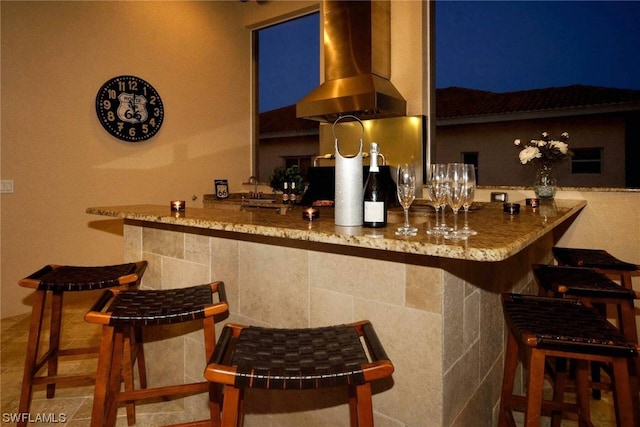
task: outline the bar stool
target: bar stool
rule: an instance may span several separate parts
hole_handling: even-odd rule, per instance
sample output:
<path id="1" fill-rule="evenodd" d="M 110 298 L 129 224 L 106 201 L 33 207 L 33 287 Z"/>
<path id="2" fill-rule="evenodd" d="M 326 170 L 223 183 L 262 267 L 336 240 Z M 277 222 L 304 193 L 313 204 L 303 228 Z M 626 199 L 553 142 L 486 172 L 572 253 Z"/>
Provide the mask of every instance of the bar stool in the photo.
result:
<path id="1" fill-rule="evenodd" d="M 580 299 L 585 305 L 594 307 L 606 318 L 606 306 L 612 306 L 615 310 L 617 327 L 628 342 L 638 344 L 638 338 L 635 314 L 634 300 L 639 298 L 638 293 L 615 283 L 604 274 L 592 268 L 540 265 L 533 265 L 533 271 L 540 288 L 541 293 L 549 296 Z M 593 398 L 600 399 L 600 389 L 607 389 L 607 385 L 600 382 L 600 370 L 598 364 L 594 364 L 592 371 Z M 632 376 L 632 384 L 637 388 L 640 359 L 636 358 L 630 362 L 636 362 L 629 368 Z"/>
<path id="2" fill-rule="evenodd" d="M 548 416 L 558 412 L 574 412 L 578 414 L 580 425 L 591 425 L 588 387 L 588 363 L 594 360 L 612 365 L 615 409 L 617 425 L 621 427 L 640 425 L 640 415 L 633 409 L 637 408 L 638 394 L 633 394 L 629 380 L 628 360 L 638 356 L 637 346 L 626 341 L 617 329 L 593 309 L 576 300 L 512 294 L 502 294 L 502 302 L 508 333 L 498 427 L 516 426 L 512 411 L 525 412 L 525 427 L 539 426 L 543 415 Z M 554 400 L 543 400 L 543 384 L 545 376 L 545 365 L 547 357 L 559 357 L 573 360 L 576 364 L 577 404 Z M 526 396 L 513 395 L 514 383 L 520 350 L 524 353 L 524 363 L 528 370 Z"/>
<path id="3" fill-rule="evenodd" d="M 33 289 L 35 298 L 32 309 L 20 400 L 18 412 L 27 414 L 30 409 L 34 385 L 46 384 L 46 398 L 54 397 L 57 384 L 86 383 L 95 381 L 95 373 L 64 375 L 58 375 L 59 357 L 98 353 L 98 347 L 64 348 L 60 346 L 62 324 L 63 296 L 65 292 L 79 292 L 120 286 L 137 287 L 148 264 L 144 261 L 106 266 L 91 266 L 87 267 L 48 265 L 18 282 L 20 286 Z M 41 337 L 44 323 L 47 293 L 52 295 L 49 331 L 49 347 L 39 358 Z M 144 360 L 141 346 L 137 346 L 133 358 L 137 358 L 141 381 L 144 381 Z M 46 364 L 48 372 L 44 375 L 38 374 Z M 18 423 L 19 427 L 25 425 L 25 421 Z"/>
<path id="4" fill-rule="evenodd" d="M 640 275 L 640 266 L 622 261 L 613 256 L 604 250 L 597 249 L 564 248 L 558 247 L 553 247 L 552 252 L 559 265 L 594 268 L 606 275 L 619 277 L 621 285 L 626 288 L 632 289 L 632 276 L 636 276 Z"/>
<path id="5" fill-rule="evenodd" d="M 391 376 L 394 368 L 369 321 L 362 321 L 351 324 L 317 328 L 295 329 L 277 329 L 229 324 L 224 327 L 217 347 L 204 375 L 212 383 L 224 385 L 224 400 L 222 414 L 222 427 L 242 426 L 243 421 L 243 397 L 245 388 L 292 390 L 315 389 L 348 385 L 351 426 L 373 426 L 371 381 Z M 364 338 L 370 359 L 366 355 L 360 336 Z"/>
<path id="6" fill-rule="evenodd" d="M 212 421 L 220 417 L 219 396 L 215 387 L 206 381 L 180 384 L 135 390 L 125 385 L 125 390 L 121 391 L 119 378 L 124 349 L 127 336 L 132 327 L 151 327 L 159 325 L 170 325 L 202 319 L 205 348 L 205 364 L 211 356 L 216 343 L 215 332 L 215 317 L 221 318 L 228 315 L 228 305 L 223 282 L 214 283 L 176 289 L 123 291 L 116 289 L 107 289 L 85 316 L 87 322 L 103 325 L 91 421 L 91 427 L 115 426 L 118 402 L 126 402 L 132 404 L 139 400 L 180 395 L 193 394 L 209 391 L 211 418 L 204 421 L 185 424 L 191 426 L 210 426 Z M 135 423 L 135 411 L 132 418 L 127 414 L 129 424 Z M 213 301 L 216 294 L 218 302 Z"/>

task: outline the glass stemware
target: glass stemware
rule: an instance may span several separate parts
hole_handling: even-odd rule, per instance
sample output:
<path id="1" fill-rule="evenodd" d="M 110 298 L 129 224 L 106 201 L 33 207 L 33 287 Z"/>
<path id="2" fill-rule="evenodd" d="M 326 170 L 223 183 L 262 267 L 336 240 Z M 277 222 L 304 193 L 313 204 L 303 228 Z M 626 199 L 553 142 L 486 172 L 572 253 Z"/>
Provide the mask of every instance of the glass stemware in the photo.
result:
<path id="1" fill-rule="evenodd" d="M 468 211 L 474 200 L 474 196 L 476 185 L 475 169 L 475 165 L 471 164 L 465 164 L 463 174 L 465 182 L 465 199 L 463 203 L 464 213 L 464 225 L 462 229 L 462 233 L 469 235 L 476 235 L 478 232 L 470 228 L 468 224 Z"/>
<path id="2" fill-rule="evenodd" d="M 417 233 L 417 228 L 410 225 L 408 214 L 410 207 L 415 198 L 415 194 L 416 176 L 413 164 L 405 163 L 398 166 L 397 175 L 397 191 L 398 199 L 404 210 L 404 225 L 398 228 L 395 234 L 402 236 L 415 236 Z"/>
<path id="3" fill-rule="evenodd" d="M 458 212 L 465 200 L 465 189 L 466 183 L 464 177 L 464 164 L 460 163 L 451 163 L 447 165 L 447 176 L 448 186 L 447 201 L 450 207 L 452 208 L 454 217 L 454 225 L 453 230 L 444 234 L 445 239 L 463 240 L 467 239 L 467 235 L 458 230 Z"/>
<path id="4" fill-rule="evenodd" d="M 428 232 L 426 233 L 436 235 L 443 234 L 446 229 L 444 221 L 444 205 L 446 205 L 446 165 L 442 164 L 431 164 L 427 172 L 427 188 L 430 200 L 432 201 L 435 211 L 435 226 L 426 231 Z M 443 221 L 441 223 L 439 213 L 442 206 Z"/>

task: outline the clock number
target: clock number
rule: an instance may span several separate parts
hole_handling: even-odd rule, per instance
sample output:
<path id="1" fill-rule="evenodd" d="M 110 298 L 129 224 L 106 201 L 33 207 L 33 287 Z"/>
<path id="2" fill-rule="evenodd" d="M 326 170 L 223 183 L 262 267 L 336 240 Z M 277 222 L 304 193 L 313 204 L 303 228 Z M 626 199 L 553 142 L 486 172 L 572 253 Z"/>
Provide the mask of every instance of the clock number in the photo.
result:
<path id="1" fill-rule="evenodd" d="M 114 112 L 112 111 L 108 111 L 107 115 L 107 119 L 110 123 L 111 122 L 115 121 L 116 118 Z"/>
<path id="2" fill-rule="evenodd" d="M 150 99 L 149 103 L 150 105 L 154 105 L 155 107 L 156 103 L 156 98 L 155 96 L 151 96 Z M 145 96 L 146 94 L 146 87 L 145 89 Z"/>
<path id="3" fill-rule="evenodd" d="M 149 120 L 149 124 L 153 127 L 157 126 L 156 125 L 155 117 L 154 119 L 153 117 Z"/>
<path id="4" fill-rule="evenodd" d="M 129 136 L 134 137 L 135 137 L 136 133 L 135 127 L 131 127 L 130 129 L 129 127 Z"/>
<path id="5" fill-rule="evenodd" d="M 103 102 L 103 108 L 107 110 L 110 110 L 111 108 L 111 102 L 109 100 L 105 99 Z"/>
<path id="6" fill-rule="evenodd" d="M 149 132 L 149 128 L 147 124 L 143 124 L 142 127 L 142 131 L 145 135 L 146 134 Z"/>

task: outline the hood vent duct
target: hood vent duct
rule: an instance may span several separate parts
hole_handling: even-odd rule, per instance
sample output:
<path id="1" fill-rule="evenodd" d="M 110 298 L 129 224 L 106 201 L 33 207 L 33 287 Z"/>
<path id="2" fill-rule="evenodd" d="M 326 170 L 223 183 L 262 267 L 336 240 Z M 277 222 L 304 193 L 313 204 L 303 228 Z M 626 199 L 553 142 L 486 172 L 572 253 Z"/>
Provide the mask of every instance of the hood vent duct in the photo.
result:
<path id="1" fill-rule="evenodd" d="M 340 116 L 349 114 L 365 119 L 389 117 L 406 115 L 406 101 L 390 81 L 390 0 L 357 1 L 325 0 L 323 4 L 324 12 L 324 35 L 323 39 L 325 82 L 298 102 L 296 108 L 297 117 L 326 122 L 333 122 Z"/>

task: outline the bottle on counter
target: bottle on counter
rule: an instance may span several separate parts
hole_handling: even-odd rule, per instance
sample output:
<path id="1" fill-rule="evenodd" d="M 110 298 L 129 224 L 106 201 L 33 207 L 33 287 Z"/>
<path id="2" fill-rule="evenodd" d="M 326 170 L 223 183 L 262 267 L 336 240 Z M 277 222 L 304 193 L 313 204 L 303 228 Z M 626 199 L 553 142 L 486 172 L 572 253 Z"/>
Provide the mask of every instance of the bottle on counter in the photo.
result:
<path id="1" fill-rule="evenodd" d="M 385 189 L 378 165 L 378 160 L 379 148 L 377 143 L 371 143 L 370 158 L 370 165 L 369 172 L 364 189 L 364 209 L 363 226 L 371 228 L 380 228 L 387 226 L 387 197 Z"/>
<path id="2" fill-rule="evenodd" d="M 283 188 L 282 203 L 285 204 L 289 204 L 290 200 L 290 196 L 288 188 L 288 183 L 284 181 Z"/>
<path id="3" fill-rule="evenodd" d="M 297 204 L 297 196 L 296 186 L 295 182 L 291 182 L 291 189 L 289 199 L 290 204 Z"/>

